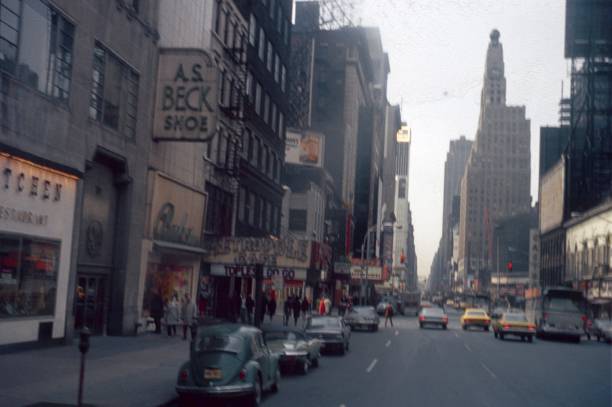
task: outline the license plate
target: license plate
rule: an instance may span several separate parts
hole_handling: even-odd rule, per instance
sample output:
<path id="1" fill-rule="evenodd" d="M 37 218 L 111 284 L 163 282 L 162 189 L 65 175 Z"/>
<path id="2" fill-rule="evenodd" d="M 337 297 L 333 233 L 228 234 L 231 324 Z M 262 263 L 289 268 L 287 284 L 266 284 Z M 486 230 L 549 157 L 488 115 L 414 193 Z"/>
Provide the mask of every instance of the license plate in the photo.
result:
<path id="1" fill-rule="evenodd" d="M 218 380 L 222 379 L 222 371 L 219 369 L 205 369 L 204 374 L 204 379 L 209 380 Z"/>

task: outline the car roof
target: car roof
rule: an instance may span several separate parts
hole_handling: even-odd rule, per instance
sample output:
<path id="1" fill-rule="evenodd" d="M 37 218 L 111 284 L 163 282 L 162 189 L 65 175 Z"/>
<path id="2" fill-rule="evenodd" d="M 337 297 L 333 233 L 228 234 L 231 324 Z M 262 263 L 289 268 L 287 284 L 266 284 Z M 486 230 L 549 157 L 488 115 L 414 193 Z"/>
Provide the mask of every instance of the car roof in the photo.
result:
<path id="1" fill-rule="evenodd" d="M 465 312 L 483 312 L 487 313 L 486 312 L 484 309 L 480 308 L 466 308 Z"/>
<path id="2" fill-rule="evenodd" d="M 220 324 L 208 325 L 201 325 L 199 330 L 199 334 L 206 335 L 216 335 L 239 336 L 249 336 L 261 332 L 259 329 L 248 325 L 244 325 L 235 323 L 218 323 Z"/>
<path id="3" fill-rule="evenodd" d="M 296 333 L 301 334 L 305 333 L 301 330 L 287 327 L 265 327 L 262 329 L 264 334 L 269 333 L 279 332 L 286 333 Z"/>

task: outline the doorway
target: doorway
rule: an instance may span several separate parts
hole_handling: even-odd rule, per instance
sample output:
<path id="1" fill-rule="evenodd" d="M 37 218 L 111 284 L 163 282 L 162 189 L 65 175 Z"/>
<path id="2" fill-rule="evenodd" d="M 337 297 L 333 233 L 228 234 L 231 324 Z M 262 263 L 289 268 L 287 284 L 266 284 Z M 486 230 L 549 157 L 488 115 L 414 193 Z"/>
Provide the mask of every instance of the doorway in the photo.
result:
<path id="1" fill-rule="evenodd" d="M 105 301 L 107 278 L 104 276 L 78 273 L 77 278 L 75 301 L 75 328 L 77 331 L 84 327 L 88 327 L 91 333 L 97 335 L 104 333 L 105 323 Z"/>

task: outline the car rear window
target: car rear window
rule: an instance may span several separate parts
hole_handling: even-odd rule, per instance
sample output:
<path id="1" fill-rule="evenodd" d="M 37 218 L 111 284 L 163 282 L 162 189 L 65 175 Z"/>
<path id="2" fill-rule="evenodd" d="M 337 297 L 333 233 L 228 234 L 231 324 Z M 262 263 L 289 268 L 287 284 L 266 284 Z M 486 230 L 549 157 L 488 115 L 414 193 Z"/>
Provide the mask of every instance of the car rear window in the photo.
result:
<path id="1" fill-rule="evenodd" d="M 484 311 L 468 311 L 467 314 L 469 316 L 479 316 L 483 317 L 487 315 L 486 314 Z"/>
<path id="2" fill-rule="evenodd" d="M 284 332 L 282 331 L 271 331 L 265 333 L 265 337 L 267 341 L 274 341 L 279 340 L 286 341 L 284 340 L 291 341 L 295 341 L 303 339 L 301 334 L 289 331 Z"/>
<path id="3" fill-rule="evenodd" d="M 201 337 L 200 337 L 196 344 L 196 351 L 203 352 L 223 351 L 228 352 L 239 353 L 242 348 L 242 338 L 228 335 L 206 335 Z"/>
<path id="4" fill-rule="evenodd" d="M 554 312 L 564 312 L 579 313 L 580 310 L 575 302 L 568 298 L 550 298 L 547 303 L 546 307 L 549 311 Z"/>
<path id="5" fill-rule="evenodd" d="M 427 309 L 423 309 L 422 314 L 426 316 L 442 316 L 444 315 L 444 311 L 442 309 L 438 308 L 425 308 Z"/>
<path id="6" fill-rule="evenodd" d="M 514 322 L 527 322 L 527 318 L 526 318 L 525 314 L 520 314 L 516 313 L 518 314 L 504 314 L 503 319 L 507 321 Z"/>
<path id="7" fill-rule="evenodd" d="M 316 329 L 333 327 L 336 328 L 340 326 L 340 320 L 337 318 L 313 318 L 308 322 L 308 326 L 306 326 L 310 329 Z"/>

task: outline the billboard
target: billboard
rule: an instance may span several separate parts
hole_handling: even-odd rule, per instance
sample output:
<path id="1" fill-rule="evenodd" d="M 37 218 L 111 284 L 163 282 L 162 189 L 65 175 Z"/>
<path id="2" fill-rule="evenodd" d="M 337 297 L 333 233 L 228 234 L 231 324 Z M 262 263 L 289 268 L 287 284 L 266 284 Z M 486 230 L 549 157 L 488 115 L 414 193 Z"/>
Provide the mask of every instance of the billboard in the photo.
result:
<path id="1" fill-rule="evenodd" d="M 565 163 L 563 158 L 545 174 L 541 177 L 540 184 L 540 208 L 539 212 L 540 224 L 540 233 L 543 234 L 561 225 L 563 221 L 564 209 L 564 193 Z"/>
<path id="2" fill-rule="evenodd" d="M 287 163 L 319 167 L 323 167 L 324 151 L 324 135 L 320 133 L 309 130 L 302 131 L 294 130 L 287 130 L 285 153 L 285 160 Z"/>
<path id="3" fill-rule="evenodd" d="M 411 129 L 405 124 L 403 124 L 399 131 L 397 133 L 397 142 L 411 142 Z"/>

